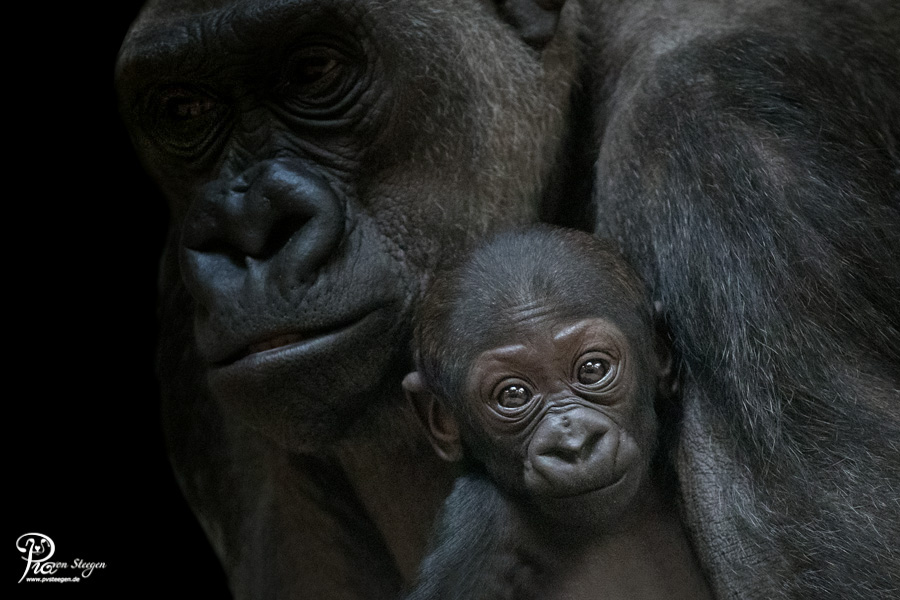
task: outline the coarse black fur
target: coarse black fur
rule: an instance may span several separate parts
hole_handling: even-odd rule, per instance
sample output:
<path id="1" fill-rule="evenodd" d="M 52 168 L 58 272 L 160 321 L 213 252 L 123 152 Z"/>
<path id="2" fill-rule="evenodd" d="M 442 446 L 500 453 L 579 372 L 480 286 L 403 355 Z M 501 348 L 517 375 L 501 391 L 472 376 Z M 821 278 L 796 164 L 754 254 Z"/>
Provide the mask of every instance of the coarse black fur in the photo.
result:
<path id="1" fill-rule="evenodd" d="M 516 552 L 515 540 L 520 533 L 519 522 L 510 502 L 483 473 L 474 471 L 458 478 L 435 523 L 432 543 L 421 564 L 419 582 L 408 595 L 403 596 L 404 600 L 433 600 L 451 598 L 527 600 L 539 597 L 541 579 L 544 572 L 538 561 L 532 561 L 529 556 Z"/>

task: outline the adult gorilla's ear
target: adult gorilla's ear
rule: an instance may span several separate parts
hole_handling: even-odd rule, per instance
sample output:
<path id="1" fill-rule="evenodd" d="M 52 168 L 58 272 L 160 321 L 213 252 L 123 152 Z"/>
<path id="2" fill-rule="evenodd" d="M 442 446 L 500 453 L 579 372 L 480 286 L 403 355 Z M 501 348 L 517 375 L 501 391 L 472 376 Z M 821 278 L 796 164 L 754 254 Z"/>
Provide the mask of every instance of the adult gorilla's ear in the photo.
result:
<path id="1" fill-rule="evenodd" d="M 431 390 L 427 388 L 420 373 L 416 371 L 408 374 L 402 381 L 404 392 L 420 421 L 424 426 L 427 435 L 438 456 L 449 462 L 456 462 L 462 458 L 462 448 L 459 431 L 458 423 L 453 415 Z"/>
<path id="2" fill-rule="evenodd" d="M 517 30 L 522 40 L 535 49 L 542 50 L 552 39 L 556 31 L 560 13 L 567 0 L 495 0 L 499 12 L 503 19 Z"/>
<path id="3" fill-rule="evenodd" d="M 654 348 L 657 359 L 657 398 L 668 399 L 677 395 L 679 388 L 679 379 L 675 366 L 675 362 L 669 339 L 668 330 L 665 324 L 663 305 L 659 300 L 653 302 Z"/>

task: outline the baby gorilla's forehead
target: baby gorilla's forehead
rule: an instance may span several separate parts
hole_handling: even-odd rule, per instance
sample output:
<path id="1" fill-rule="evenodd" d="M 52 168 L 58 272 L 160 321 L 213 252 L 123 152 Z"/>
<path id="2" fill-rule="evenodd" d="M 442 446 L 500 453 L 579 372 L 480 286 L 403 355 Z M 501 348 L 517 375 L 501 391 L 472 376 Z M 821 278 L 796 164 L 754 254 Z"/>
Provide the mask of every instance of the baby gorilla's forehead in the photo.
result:
<path id="1" fill-rule="evenodd" d="M 613 321 L 600 317 L 589 318 L 576 321 L 560 321 L 542 316 L 518 323 L 514 328 L 501 329 L 497 336 L 497 345 L 481 354 L 479 358 L 488 358 L 501 361 L 513 361 L 524 359 L 536 358 L 545 360 L 551 356 L 556 356 L 578 348 L 585 344 L 622 345 L 625 341 L 625 334 Z"/>
<path id="2" fill-rule="evenodd" d="M 498 324 L 497 344 L 479 354 L 474 360 L 469 373 L 469 384 L 485 381 L 488 374 L 495 373 L 513 374 L 533 379 L 540 376 L 555 377 L 567 375 L 573 360 L 590 350 L 603 351 L 618 361 L 628 352 L 629 344 L 625 334 L 613 321 L 600 317 L 589 318 L 576 321 L 560 321 L 541 313 L 516 323 L 515 327 L 504 329 Z"/>

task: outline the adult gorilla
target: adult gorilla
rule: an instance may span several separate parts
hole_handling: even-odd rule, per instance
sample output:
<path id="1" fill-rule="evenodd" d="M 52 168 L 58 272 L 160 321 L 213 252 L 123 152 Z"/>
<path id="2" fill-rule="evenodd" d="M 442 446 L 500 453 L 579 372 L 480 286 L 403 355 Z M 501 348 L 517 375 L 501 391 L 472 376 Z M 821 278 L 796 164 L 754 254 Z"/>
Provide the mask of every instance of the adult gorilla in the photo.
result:
<path id="1" fill-rule="evenodd" d="M 168 434 L 180 481 L 223 561 L 237 597 L 390 598 L 416 569 L 425 534 L 451 475 L 433 460 L 400 400 L 399 377 L 409 368 L 406 347 L 411 306 L 441 257 L 452 255 L 493 228 L 553 216 L 562 197 L 577 215 L 585 156 L 596 160 L 592 190 L 598 232 L 617 237 L 665 305 L 686 370 L 685 405 L 677 451 L 686 519 L 715 592 L 722 598 L 889 598 L 900 589 L 900 510 L 896 491 L 900 481 L 900 132 L 900 14 L 893 0 L 851 3 L 581 0 L 379 0 L 156 0 L 146 7 L 124 43 L 118 68 L 122 106 L 142 158 L 170 201 L 173 224 L 161 275 L 163 335 L 160 356 Z"/>

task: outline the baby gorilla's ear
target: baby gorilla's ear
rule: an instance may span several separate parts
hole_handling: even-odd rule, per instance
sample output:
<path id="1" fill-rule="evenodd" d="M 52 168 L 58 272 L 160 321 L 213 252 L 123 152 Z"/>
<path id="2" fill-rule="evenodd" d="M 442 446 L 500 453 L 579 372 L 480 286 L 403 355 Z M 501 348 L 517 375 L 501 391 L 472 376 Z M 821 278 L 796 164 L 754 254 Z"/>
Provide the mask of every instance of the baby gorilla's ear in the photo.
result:
<path id="1" fill-rule="evenodd" d="M 406 396 L 411 403 L 420 421 L 424 426 L 427 435 L 437 454 L 446 461 L 454 462 L 462 459 L 462 449 L 458 423 L 454 416 L 432 391 L 428 389 L 420 373 L 416 371 L 408 374 L 401 383 Z"/>
<path id="2" fill-rule="evenodd" d="M 679 381 L 675 366 L 667 329 L 665 322 L 663 305 L 661 301 L 657 300 L 653 302 L 654 349 L 657 359 L 657 399 L 668 399 L 676 396 L 679 389 Z"/>

